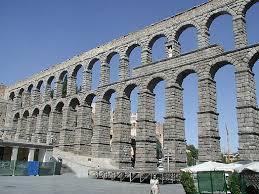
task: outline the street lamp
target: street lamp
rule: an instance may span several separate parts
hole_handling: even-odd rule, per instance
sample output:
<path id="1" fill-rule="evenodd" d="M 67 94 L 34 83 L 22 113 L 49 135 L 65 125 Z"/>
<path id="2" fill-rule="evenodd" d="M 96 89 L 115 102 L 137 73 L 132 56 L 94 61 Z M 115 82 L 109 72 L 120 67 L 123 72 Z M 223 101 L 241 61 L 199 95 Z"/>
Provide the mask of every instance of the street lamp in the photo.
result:
<path id="1" fill-rule="evenodd" d="M 173 155 L 169 154 L 169 151 L 165 146 L 164 151 L 165 149 L 165 153 L 167 149 L 167 153 L 163 155 L 165 156 L 164 157 L 168 158 L 167 159 L 167 170 L 169 173 L 170 169 L 170 157 Z"/>

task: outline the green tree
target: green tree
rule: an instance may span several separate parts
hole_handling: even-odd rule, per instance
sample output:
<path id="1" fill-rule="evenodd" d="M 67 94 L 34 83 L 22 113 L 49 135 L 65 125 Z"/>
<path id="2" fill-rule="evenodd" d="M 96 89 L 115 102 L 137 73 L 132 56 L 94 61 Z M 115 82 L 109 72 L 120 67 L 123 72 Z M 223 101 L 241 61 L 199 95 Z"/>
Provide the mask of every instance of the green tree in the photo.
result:
<path id="1" fill-rule="evenodd" d="M 184 189 L 187 194 L 197 193 L 196 187 L 195 186 L 194 181 L 192 177 L 191 173 L 187 172 L 181 172 L 180 179 L 181 184 L 183 185 Z"/>
<path id="2" fill-rule="evenodd" d="M 228 178 L 228 183 L 229 189 L 232 194 L 241 194 L 240 178 L 238 173 L 236 172 L 235 172 L 230 176 Z"/>
<path id="3" fill-rule="evenodd" d="M 198 159 L 198 149 L 194 147 L 196 146 L 193 145 L 187 145 L 186 150 L 187 148 L 187 164 L 188 166 L 192 166 L 196 164 L 196 160 Z"/>

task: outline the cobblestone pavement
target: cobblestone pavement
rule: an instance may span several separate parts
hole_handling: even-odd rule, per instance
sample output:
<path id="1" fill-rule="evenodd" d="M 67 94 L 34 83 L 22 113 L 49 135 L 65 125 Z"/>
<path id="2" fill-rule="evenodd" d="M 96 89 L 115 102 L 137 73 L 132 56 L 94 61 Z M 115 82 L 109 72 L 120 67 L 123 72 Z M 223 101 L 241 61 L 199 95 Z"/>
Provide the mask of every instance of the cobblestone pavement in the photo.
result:
<path id="1" fill-rule="evenodd" d="M 92 179 L 88 178 L 79 178 L 72 176 L 65 176 L 43 177 L 20 177 L 0 177 L 0 193 L 3 194 L 72 194 L 134 194 L 149 194 L 149 184 L 129 183 L 124 183 L 109 181 Z M 161 185 L 161 194 L 185 194 L 181 186 L 181 185 Z"/>

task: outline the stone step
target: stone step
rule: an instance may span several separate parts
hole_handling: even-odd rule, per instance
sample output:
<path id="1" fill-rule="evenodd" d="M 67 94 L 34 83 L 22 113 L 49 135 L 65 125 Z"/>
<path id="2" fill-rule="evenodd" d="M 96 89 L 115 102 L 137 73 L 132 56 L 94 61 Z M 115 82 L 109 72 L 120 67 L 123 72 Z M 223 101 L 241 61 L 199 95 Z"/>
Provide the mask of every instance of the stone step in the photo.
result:
<path id="1" fill-rule="evenodd" d="M 94 168 L 114 169 L 116 169 L 116 167 L 111 163 L 113 163 L 112 159 L 106 158 L 93 158 L 89 156 L 84 156 L 75 154 L 71 152 L 65 152 L 57 148 L 54 148 L 53 152 L 53 156 L 57 161 L 59 158 L 62 159 L 62 167 L 63 165 L 71 169 L 70 173 L 72 172 L 78 177 L 88 177 L 88 173 L 89 169 Z"/>

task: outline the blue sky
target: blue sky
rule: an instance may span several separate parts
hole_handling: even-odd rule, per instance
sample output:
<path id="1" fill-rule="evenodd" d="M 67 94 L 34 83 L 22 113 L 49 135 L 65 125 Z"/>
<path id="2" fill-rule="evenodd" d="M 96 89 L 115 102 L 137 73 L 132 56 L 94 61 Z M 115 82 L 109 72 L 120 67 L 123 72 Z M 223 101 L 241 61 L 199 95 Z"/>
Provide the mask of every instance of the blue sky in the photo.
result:
<path id="1" fill-rule="evenodd" d="M 8 85 L 14 83 L 73 56 L 124 35 L 130 32 L 136 31 L 144 27 L 167 17 L 171 16 L 205 2 L 205 0 L 164 0 L 160 1 L 150 0 L 133 0 L 129 1 L 113 0 L 109 1 L 99 0 L 92 1 L 78 0 L 46 0 L 42 1 L 28 0 L 0 0 L 0 65 L 1 69 L 0 74 L 0 81 Z M 215 79 L 217 82 L 217 95 L 219 118 L 219 124 L 220 134 L 222 138 L 221 143 L 222 150 L 226 150 L 225 123 L 230 130 L 231 138 L 231 150 L 236 151 L 238 146 L 236 112 L 236 99 L 234 73 L 234 68 L 230 66 L 226 66 L 217 73 Z M 197 115 L 198 107 L 197 84 L 197 77 L 193 74 L 185 79 L 183 84 L 184 92 L 184 113 L 186 120 L 186 138 L 188 143 L 193 144 L 197 146 Z M 221 45 L 227 50 L 233 49 L 233 42 L 232 21 L 230 16 L 221 16 L 214 21 L 210 29 L 211 39 L 211 43 L 216 43 Z M 256 3 L 249 11 L 246 16 L 247 20 L 248 38 L 250 44 L 259 42 L 259 30 L 257 18 L 259 18 L 259 3 Z M 156 97 L 156 121 L 163 121 L 165 105 L 164 100 L 164 83 L 160 82 L 155 89 Z M 188 29 L 181 35 L 180 40 L 183 52 L 189 52 L 197 47 L 197 42 L 194 29 Z M 160 40 L 154 46 L 154 59 L 157 60 L 163 57 L 162 46 L 164 40 Z M 132 54 L 131 66 L 137 66 L 140 62 L 139 57 L 141 52 L 137 50 Z M 115 68 L 118 63 L 118 58 L 114 57 L 111 62 L 112 72 L 112 79 L 116 78 L 117 72 Z M 132 95 L 132 111 L 137 111 L 137 91 L 135 90 Z M 254 68 L 256 80 L 259 84 L 259 67 L 258 61 Z M 95 65 L 94 73 L 98 72 L 98 66 Z M 257 83 L 257 96 L 259 91 Z M 95 81 L 97 86 L 98 80 Z"/>

